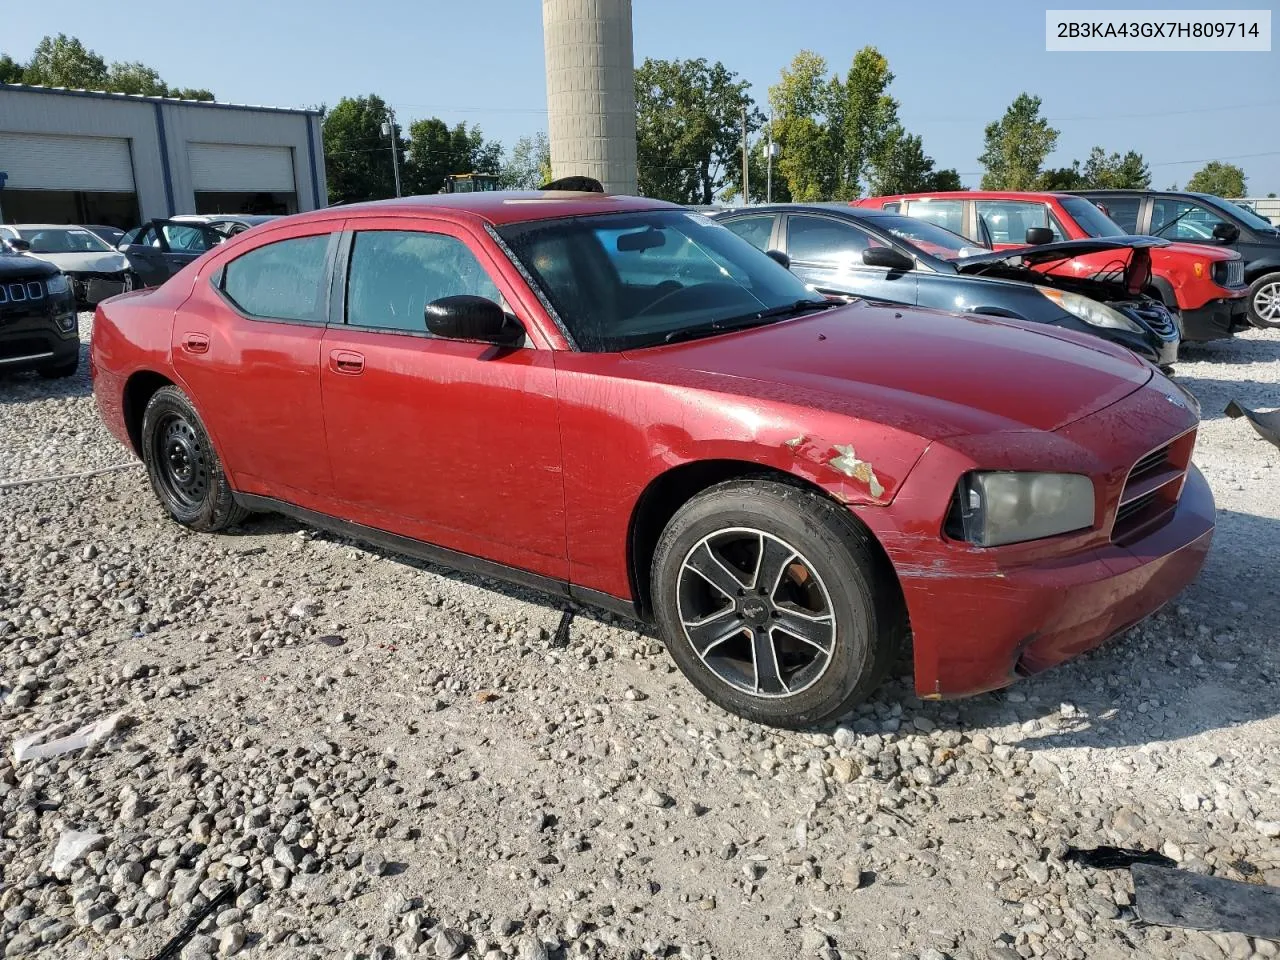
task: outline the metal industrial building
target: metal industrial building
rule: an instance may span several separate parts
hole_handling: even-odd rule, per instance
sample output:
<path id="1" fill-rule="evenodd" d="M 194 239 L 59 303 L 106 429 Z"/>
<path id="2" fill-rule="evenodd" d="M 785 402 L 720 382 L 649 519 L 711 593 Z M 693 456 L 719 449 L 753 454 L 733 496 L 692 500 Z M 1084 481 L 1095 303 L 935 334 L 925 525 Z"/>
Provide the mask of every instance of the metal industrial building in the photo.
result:
<path id="1" fill-rule="evenodd" d="M 0 84 L 0 216 L 4 222 L 58 222 L 104 224 L 128 228 L 145 220 L 183 213 L 294 213 L 319 208 L 327 203 L 320 115 L 318 111 L 237 105 L 119 94 Z"/>

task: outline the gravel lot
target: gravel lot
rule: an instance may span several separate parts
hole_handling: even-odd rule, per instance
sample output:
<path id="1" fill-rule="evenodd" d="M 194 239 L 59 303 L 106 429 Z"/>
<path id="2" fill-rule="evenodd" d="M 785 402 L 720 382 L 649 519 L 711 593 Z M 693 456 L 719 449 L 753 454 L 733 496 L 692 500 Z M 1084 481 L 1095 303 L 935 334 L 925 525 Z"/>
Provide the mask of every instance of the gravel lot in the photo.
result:
<path id="1" fill-rule="evenodd" d="M 1091 870 L 1063 859 L 1068 847 L 1113 843 L 1161 850 L 1191 870 L 1280 885 L 1280 664 L 1277 657 L 1280 452 L 1220 413 L 1230 396 L 1259 407 L 1280 406 L 1280 331 L 1199 349 L 1177 372 L 1205 406 L 1197 456 L 1220 506 L 1217 540 L 1205 573 L 1171 608 L 1094 654 L 994 696 L 923 705 L 900 676 L 837 730 L 794 734 L 754 726 L 713 708 L 683 681 L 654 637 L 605 616 L 579 615 L 563 648 L 553 644 L 561 610 L 544 597 L 395 558 L 271 517 L 255 518 L 233 536 L 191 535 L 162 516 L 139 467 L 21 486 L 11 480 L 89 472 L 129 460 L 97 420 L 86 375 L 60 382 L 15 375 L 0 384 L 0 955 L 149 958 L 226 886 L 233 890 L 184 949 L 183 956 L 429 957 L 942 958 L 1277 957 L 1274 942 L 1141 925 L 1134 916 L 1128 872 Z M 57 758 L 14 761 L 12 740 L 58 724 L 60 734 L 120 714 L 104 741 Z M 69 868 L 50 865 L 58 840 L 71 830 L 101 834 Z"/>

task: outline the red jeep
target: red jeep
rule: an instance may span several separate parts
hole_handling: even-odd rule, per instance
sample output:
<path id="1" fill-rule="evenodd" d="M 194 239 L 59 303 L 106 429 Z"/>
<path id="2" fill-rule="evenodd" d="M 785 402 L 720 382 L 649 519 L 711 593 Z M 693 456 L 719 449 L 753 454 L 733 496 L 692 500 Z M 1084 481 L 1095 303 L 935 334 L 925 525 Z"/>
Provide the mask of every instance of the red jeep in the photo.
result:
<path id="1" fill-rule="evenodd" d="M 978 242 L 989 239 L 994 249 L 1008 249 L 1040 242 L 1126 235 L 1124 231 L 1092 202 L 1080 196 L 1048 192 L 963 191 L 876 197 L 857 200 L 852 205 L 899 211 L 929 221 Z M 1152 288 L 1147 292 L 1180 316 L 1183 341 L 1205 341 L 1229 337 L 1248 326 L 1247 295 L 1242 258 L 1232 250 L 1185 243 L 1175 243 L 1151 250 Z M 1114 268 L 1110 252 L 1077 257 L 1052 267 L 1049 272 L 1088 277 Z"/>

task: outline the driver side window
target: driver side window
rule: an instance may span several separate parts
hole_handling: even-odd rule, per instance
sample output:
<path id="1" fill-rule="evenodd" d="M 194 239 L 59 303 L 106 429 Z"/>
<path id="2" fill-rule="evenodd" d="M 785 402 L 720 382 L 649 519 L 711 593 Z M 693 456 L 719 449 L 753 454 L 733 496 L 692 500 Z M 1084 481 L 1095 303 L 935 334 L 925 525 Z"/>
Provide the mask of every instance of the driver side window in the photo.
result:
<path id="1" fill-rule="evenodd" d="M 861 264 L 861 253 L 870 246 L 881 246 L 881 243 L 851 224 L 824 217 L 798 215 L 787 217 L 788 252 L 793 261 L 827 266 L 844 267 Z"/>
<path id="2" fill-rule="evenodd" d="M 1171 240 L 1194 242 L 1213 241 L 1213 229 L 1225 220 L 1205 207 L 1183 200 L 1156 198 L 1152 204 L 1150 233 Z"/>

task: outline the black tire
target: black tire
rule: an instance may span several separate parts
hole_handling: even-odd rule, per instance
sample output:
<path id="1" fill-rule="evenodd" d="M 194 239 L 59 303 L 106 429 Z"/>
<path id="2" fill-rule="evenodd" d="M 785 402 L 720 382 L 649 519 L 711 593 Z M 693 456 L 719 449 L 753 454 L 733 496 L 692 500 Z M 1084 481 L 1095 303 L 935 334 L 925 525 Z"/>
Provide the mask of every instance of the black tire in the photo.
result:
<path id="1" fill-rule="evenodd" d="M 1265 329 L 1280 328 L 1280 271 L 1260 275 L 1250 286 L 1248 296 L 1248 320 L 1255 327 Z M 1261 310 L 1268 310 L 1265 316 Z"/>
<path id="2" fill-rule="evenodd" d="M 54 366 L 42 368 L 38 372 L 41 377 L 48 379 L 58 379 L 70 377 L 77 373 L 79 366 L 79 356 L 78 353 L 73 359 L 64 363 Z"/>
<path id="3" fill-rule="evenodd" d="M 237 504 L 221 463 L 195 410 L 183 392 L 175 386 L 165 386 L 156 391 L 146 406 L 141 433 L 141 453 L 155 494 L 174 520 L 183 525 L 202 532 L 219 532 L 240 523 L 249 512 Z"/>
<path id="4" fill-rule="evenodd" d="M 902 648 L 906 633 L 906 616 L 897 582 L 868 534 L 845 509 L 801 487 L 765 478 L 730 481 L 711 487 L 685 504 L 669 522 L 657 545 L 650 575 L 657 622 L 673 659 L 692 684 L 722 708 L 748 719 L 779 727 L 804 728 L 841 718 L 880 683 Z M 830 652 L 823 657 L 821 644 L 803 644 L 785 632 L 789 611 L 803 607 L 811 624 L 830 620 Z M 696 566 L 706 566 L 706 558 L 729 557 L 736 551 L 737 600 L 720 587 L 701 584 Z M 709 630 L 712 621 L 741 630 L 727 641 L 698 632 L 705 656 L 698 654 L 686 624 L 698 631 Z M 766 545 L 779 552 L 768 563 L 777 567 L 776 587 L 760 588 Z M 758 670 L 758 650 L 772 652 L 774 669 Z M 752 560 L 752 538 L 759 534 L 759 561 Z M 783 591 L 805 600 L 777 602 Z M 820 616 L 829 607 L 831 618 Z"/>

